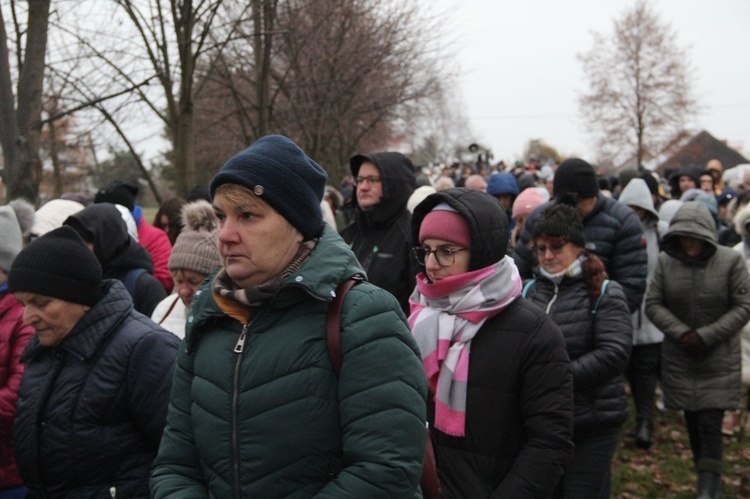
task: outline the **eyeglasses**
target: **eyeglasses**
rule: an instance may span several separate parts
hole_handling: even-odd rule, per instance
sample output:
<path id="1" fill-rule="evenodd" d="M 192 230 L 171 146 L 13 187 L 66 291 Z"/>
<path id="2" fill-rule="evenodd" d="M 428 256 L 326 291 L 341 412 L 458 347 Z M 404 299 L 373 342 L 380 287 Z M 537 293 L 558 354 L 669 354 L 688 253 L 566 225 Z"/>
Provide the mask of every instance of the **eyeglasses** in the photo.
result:
<path id="1" fill-rule="evenodd" d="M 536 252 L 540 257 L 546 254 L 547 250 L 551 251 L 553 255 L 559 255 L 562 251 L 563 247 L 567 244 L 567 240 L 566 242 L 552 244 L 546 245 L 540 245 L 535 247 Z"/>
<path id="2" fill-rule="evenodd" d="M 462 251 L 469 251 L 465 248 L 451 248 L 442 246 L 435 249 L 432 249 L 419 246 L 412 249 L 419 264 L 423 266 L 426 266 L 426 261 L 430 254 L 434 255 L 438 264 L 442 267 L 446 267 L 452 265 L 455 261 L 455 254 Z"/>
<path id="3" fill-rule="evenodd" d="M 381 178 L 377 176 L 357 176 L 355 179 L 355 183 L 359 185 L 359 184 L 363 184 L 364 182 L 368 182 L 369 184 L 374 185 L 381 183 Z"/>

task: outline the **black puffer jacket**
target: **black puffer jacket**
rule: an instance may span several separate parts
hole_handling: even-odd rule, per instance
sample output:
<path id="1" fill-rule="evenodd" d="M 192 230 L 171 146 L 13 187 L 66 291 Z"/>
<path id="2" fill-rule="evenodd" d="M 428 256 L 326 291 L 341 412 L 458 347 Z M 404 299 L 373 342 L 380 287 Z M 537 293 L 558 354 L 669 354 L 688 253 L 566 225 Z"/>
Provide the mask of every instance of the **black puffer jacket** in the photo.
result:
<path id="1" fill-rule="evenodd" d="M 623 374 L 628 364 L 632 345 L 632 322 L 626 299 L 620 285 L 612 281 L 608 281 L 604 294 L 594 303 L 590 301 L 588 286 L 582 276 L 563 278 L 559 285 L 540 276 L 528 287 L 526 296 L 534 303 L 545 309 L 562 331 L 573 368 L 573 382 L 575 397 L 575 435 L 579 436 L 602 429 L 620 426 L 627 418 L 627 400 L 625 395 Z"/>
<path id="2" fill-rule="evenodd" d="M 102 266 L 104 278 L 115 279 L 125 282 L 127 274 L 134 269 L 146 270 L 137 276 L 132 293 L 133 303 L 136 310 L 149 317 L 158 303 L 166 297 L 166 292 L 160 282 L 153 275 L 154 267 L 149 252 L 128 235 L 127 227 L 115 205 L 108 203 L 96 203 L 67 218 L 64 224 L 74 228 L 86 240 L 93 239 L 94 253 Z"/>
<path id="3" fill-rule="evenodd" d="M 352 197 L 352 202 L 356 209 L 353 222 L 340 231 L 340 235 L 350 247 L 365 270 L 369 281 L 394 295 L 401 305 L 404 312 L 408 314 L 408 299 L 415 286 L 415 276 L 420 269 L 412 253 L 413 244 L 410 234 L 411 215 L 406 207 L 408 199 L 417 186 L 412 163 L 402 153 L 384 152 L 363 156 L 355 156 L 352 161 L 352 176 L 357 177 L 362 160 L 372 162 L 379 170 L 382 181 L 382 199 L 372 210 L 364 211 L 359 209 L 355 192 Z"/>
<path id="4" fill-rule="evenodd" d="M 16 460 L 23 482 L 29 489 L 29 498 L 79 499 L 115 497 L 111 492 L 113 487 L 117 497 L 149 498 L 148 477 L 163 431 L 179 339 L 134 310 L 130 297 L 120 281 L 109 280 L 104 282 L 105 294 L 86 314 L 63 341 L 55 347 L 42 347 L 34 335 L 20 359 L 26 368 L 20 386 L 14 430 Z"/>
<path id="5" fill-rule="evenodd" d="M 639 218 L 628 206 L 600 193 L 592 212 L 583 219 L 584 234 L 586 249 L 601 259 L 605 266 L 609 277 L 621 285 L 627 299 L 630 311 L 634 312 L 640 307 L 646 288 L 647 264 L 646 241 Z M 533 270 L 537 263 L 535 253 L 528 247 L 536 221 L 549 202 L 536 208 L 528 217 L 513 256 L 523 279 L 533 278 Z"/>
<path id="6" fill-rule="evenodd" d="M 549 497 L 562 474 L 564 464 L 572 453 L 573 397 L 570 364 L 561 331 L 544 312 L 524 298 L 520 296 L 501 312 L 485 322 L 472 341 L 467 386 L 465 437 L 450 436 L 435 429 L 431 430 L 436 446 L 437 461 L 445 498 L 532 498 Z M 492 197 L 480 191 L 456 188 L 446 190 L 430 196 L 415 209 L 412 228 L 415 239 L 423 218 L 439 203 L 446 202 L 467 219 L 471 235 L 471 269 L 484 268 L 502 259 L 508 243 L 507 218 Z M 434 422 L 434 401 L 429 401 L 430 423 Z"/>

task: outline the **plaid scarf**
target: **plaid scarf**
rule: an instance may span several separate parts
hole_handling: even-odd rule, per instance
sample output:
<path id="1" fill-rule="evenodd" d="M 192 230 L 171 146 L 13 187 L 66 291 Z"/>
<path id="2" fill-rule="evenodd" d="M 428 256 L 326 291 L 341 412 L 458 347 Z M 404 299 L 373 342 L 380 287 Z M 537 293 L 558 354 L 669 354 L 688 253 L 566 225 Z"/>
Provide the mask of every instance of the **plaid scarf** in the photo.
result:
<path id="1" fill-rule="evenodd" d="M 313 239 L 300 243 L 299 249 L 286 268 L 278 275 L 259 285 L 246 288 L 238 288 L 228 275 L 225 269 L 221 270 L 214 281 L 213 290 L 216 294 L 250 308 L 258 307 L 266 303 L 282 286 L 287 277 L 300 269 L 308 259 L 312 251 L 320 239 Z"/>
<path id="2" fill-rule="evenodd" d="M 505 256 L 501 261 L 482 269 L 446 278 L 436 283 L 430 283 L 422 272 L 417 277 L 417 286 L 410 299 L 411 310 L 409 325 L 420 349 L 430 389 L 435 396 L 435 427 L 448 435 L 465 436 L 465 417 L 470 347 L 473 338 L 487 319 L 499 313 L 519 296 L 522 290 L 522 280 L 511 257 Z"/>

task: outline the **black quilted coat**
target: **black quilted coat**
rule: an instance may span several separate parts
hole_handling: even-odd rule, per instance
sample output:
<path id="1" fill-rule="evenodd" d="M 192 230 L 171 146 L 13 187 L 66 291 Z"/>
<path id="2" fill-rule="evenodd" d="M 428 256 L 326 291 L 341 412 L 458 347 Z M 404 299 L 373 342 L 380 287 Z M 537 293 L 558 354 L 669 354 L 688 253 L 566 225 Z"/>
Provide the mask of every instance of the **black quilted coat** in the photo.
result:
<path id="1" fill-rule="evenodd" d="M 613 281 L 609 281 L 601 298 L 593 303 L 590 299 L 588 285 L 580 274 L 576 277 L 564 277 L 558 285 L 540 276 L 529 286 L 527 295 L 531 301 L 547 311 L 563 333 L 572 365 L 575 400 L 574 435 L 579 436 L 587 433 L 620 426 L 627 418 L 627 405 L 623 374 L 628 364 L 632 345 L 632 324 L 627 302 L 621 286 Z"/>
<path id="2" fill-rule="evenodd" d="M 120 497 L 149 498 L 148 476 L 162 436 L 179 339 L 134 310 L 130 296 L 119 281 L 105 280 L 105 296 L 90 309 L 63 341 L 55 347 L 42 347 L 35 335 L 20 358 L 26 368 L 20 386 L 14 430 L 15 451 L 18 468 L 31 498 L 75 499 Z"/>

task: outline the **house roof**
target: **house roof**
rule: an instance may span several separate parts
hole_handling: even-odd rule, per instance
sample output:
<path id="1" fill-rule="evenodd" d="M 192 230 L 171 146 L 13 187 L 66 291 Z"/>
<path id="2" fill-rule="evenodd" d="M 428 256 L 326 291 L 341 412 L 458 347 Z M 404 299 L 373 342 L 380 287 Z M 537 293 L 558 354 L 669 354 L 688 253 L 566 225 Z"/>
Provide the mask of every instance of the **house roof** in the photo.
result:
<path id="1" fill-rule="evenodd" d="M 725 171 L 739 164 L 746 163 L 750 163 L 748 159 L 744 157 L 736 150 L 726 145 L 726 143 L 717 139 L 704 130 L 691 138 L 666 160 L 658 165 L 655 169 L 662 177 L 667 169 L 675 169 L 690 165 L 697 165 L 704 166 L 710 159 L 717 159 L 721 161 Z"/>

